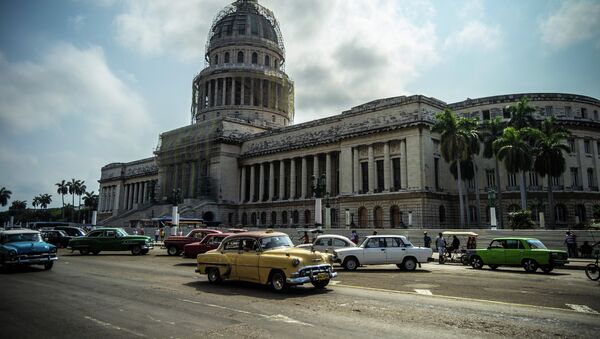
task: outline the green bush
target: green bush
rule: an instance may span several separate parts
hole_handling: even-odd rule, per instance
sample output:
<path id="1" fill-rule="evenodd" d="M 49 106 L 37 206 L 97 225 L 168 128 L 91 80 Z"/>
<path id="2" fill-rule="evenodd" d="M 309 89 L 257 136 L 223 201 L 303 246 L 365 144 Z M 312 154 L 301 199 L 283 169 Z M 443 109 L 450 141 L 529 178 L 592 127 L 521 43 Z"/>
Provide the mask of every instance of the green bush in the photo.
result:
<path id="1" fill-rule="evenodd" d="M 520 210 L 513 212 L 508 212 L 508 217 L 509 227 L 513 229 L 531 229 L 536 228 L 537 225 L 535 223 L 531 218 L 531 211 L 526 209 L 524 210 Z"/>

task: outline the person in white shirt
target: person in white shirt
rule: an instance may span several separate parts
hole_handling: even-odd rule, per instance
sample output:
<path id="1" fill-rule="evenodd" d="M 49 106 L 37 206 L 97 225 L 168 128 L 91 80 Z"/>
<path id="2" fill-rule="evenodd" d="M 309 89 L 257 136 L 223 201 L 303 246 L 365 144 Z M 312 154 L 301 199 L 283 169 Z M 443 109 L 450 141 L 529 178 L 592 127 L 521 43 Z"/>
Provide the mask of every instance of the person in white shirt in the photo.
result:
<path id="1" fill-rule="evenodd" d="M 439 257 L 439 261 L 438 261 L 441 265 L 444 261 L 444 256 L 446 245 L 446 241 L 443 237 L 443 233 L 439 233 L 438 237 L 436 239 L 436 246 L 438 251 Z"/>

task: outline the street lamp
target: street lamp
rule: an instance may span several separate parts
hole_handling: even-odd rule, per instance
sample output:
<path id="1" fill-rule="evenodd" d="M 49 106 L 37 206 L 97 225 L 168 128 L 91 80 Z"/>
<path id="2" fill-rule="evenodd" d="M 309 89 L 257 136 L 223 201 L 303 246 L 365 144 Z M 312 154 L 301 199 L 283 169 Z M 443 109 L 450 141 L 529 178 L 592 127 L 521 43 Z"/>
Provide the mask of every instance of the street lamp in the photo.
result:
<path id="1" fill-rule="evenodd" d="M 496 211 L 495 205 L 496 193 L 494 189 L 490 189 L 488 192 L 488 201 L 490 208 L 490 221 L 491 229 L 495 230 L 497 228 Z"/>
<path id="2" fill-rule="evenodd" d="M 345 210 L 345 221 L 346 229 L 349 229 L 350 227 L 350 211 L 347 207 Z"/>

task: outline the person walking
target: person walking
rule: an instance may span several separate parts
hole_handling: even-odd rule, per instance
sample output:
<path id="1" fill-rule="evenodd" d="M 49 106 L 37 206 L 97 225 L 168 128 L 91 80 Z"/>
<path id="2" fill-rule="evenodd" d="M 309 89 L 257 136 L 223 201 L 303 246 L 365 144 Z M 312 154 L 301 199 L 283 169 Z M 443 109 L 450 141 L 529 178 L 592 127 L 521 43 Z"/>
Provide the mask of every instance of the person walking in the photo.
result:
<path id="1" fill-rule="evenodd" d="M 429 248 L 431 247 L 431 238 L 425 230 L 423 239 L 424 241 L 424 247 Z"/>
<path id="2" fill-rule="evenodd" d="M 161 241 L 164 241 L 165 236 L 165 232 L 164 228 L 161 228 L 160 231 L 160 237 Z"/>
<path id="3" fill-rule="evenodd" d="M 439 264 L 443 264 L 445 260 L 444 256 L 445 252 L 446 245 L 446 241 L 443 237 L 443 234 L 440 232 L 436 240 L 436 245 L 438 252 L 439 258 L 438 260 Z"/>
<path id="4" fill-rule="evenodd" d="M 358 244 L 359 238 L 357 233 L 354 229 L 353 231 L 352 229 L 350 239 L 353 243 Z"/>
<path id="5" fill-rule="evenodd" d="M 158 227 L 155 231 L 154 235 L 155 237 L 155 242 L 159 242 L 158 241 L 160 235 L 160 231 Z"/>
<path id="6" fill-rule="evenodd" d="M 574 233 L 570 231 L 567 231 L 565 237 L 564 244 L 566 244 L 569 257 L 572 258 L 577 258 L 578 256 L 576 237 Z"/>

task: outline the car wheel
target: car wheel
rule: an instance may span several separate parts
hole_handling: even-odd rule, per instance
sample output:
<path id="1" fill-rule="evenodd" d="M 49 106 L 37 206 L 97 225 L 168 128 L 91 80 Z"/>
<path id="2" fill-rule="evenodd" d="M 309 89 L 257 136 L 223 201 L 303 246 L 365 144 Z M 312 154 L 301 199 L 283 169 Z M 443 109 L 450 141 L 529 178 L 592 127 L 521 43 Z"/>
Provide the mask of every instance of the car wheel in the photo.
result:
<path id="1" fill-rule="evenodd" d="M 326 287 L 329 283 L 330 281 L 328 278 L 327 280 L 323 280 L 317 281 L 312 282 L 312 284 L 315 288 L 322 289 Z"/>
<path id="2" fill-rule="evenodd" d="M 500 265 L 489 265 L 489 266 L 492 270 L 496 270 L 499 266 Z"/>
<path id="3" fill-rule="evenodd" d="M 172 256 L 176 256 L 180 253 L 176 246 L 169 246 L 167 250 L 168 255 Z"/>
<path id="4" fill-rule="evenodd" d="M 89 248 L 82 248 L 80 249 L 79 250 L 80 254 L 83 255 L 88 255 L 90 252 Z"/>
<path id="5" fill-rule="evenodd" d="M 344 262 L 343 267 L 347 270 L 352 271 L 356 270 L 358 266 L 358 262 L 356 258 L 352 257 L 351 258 L 347 258 Z"/>
<path id="6" fill-rule="evenodd" d="M 525 271 L 529 273 L 533 273 L 537 271 L 538 266 L 535 260 L 531 259 L 525 259 L 522 264 Z"/>
<path id="7" fill-rule="evenodd" d="M 93 255 L 97 255 L 102 251 L 98 250 L 95 250 L 91 252 Z"/>
<path id="8" fill-rule="evenodd" d="M 461 262 L 464 266 L 468 266 L 469 264 L 469 256 L 465 254 L 466 255 L 461 256 Z"/>
<path id="9" fill-rule="evenodd" d="M 471 266 L 475 269 L 482 269 L 483 265 L 483 262 L 481 258 L 477 256 L 473 256 L 471 260 Z"/>
<path id="10" fill-rule="evenodd" d="M 133 255 L 140 255 L 142 254 L 142 250 L 141 246 L 137 245 L 134 245 L 131 249 L 132 256 Z"/>
<path id="11" fill-rule="evenodd" d="M 142 250 L 142 255 L 145 255 L 149 253 L 149 249 L 146 249 Z"/>
<path id="12" fill-rule="evenodd" d="M 44 269 L 47 270 L 51 270 L 53 266 L 54 262 L 52 261 L 48 262 L 44 264 Z"/>
<path id="13" fill-rule="evenodd" d="M 547 274 L 553 271 L 554 267 L 552 265 L 548 265 L 546 266 L 542 266 L 541 269 L 543 272 Z"/>
<path id="14" fill-rule="evenodd" d="M 287 285 L 285 274 L 279 271 L 274 271 L 271 276 L 270 283 L 272 289 L 277 292 L 284 292 L 288 287 L 288 283 Z"/>
<path id="15" fill-rule="evenodd" d="M 404 268 L 403 264 L 396 264 L 397 268 L 401 270 L 404 270 Z"/>
<path id="16" fill-rule="evenodd" d="M 414 271 L 416 268 L 417 264 L 415 259 L 413 258 L 405 258 L 403 264 L 402 264 L 404 269 L 407 271 Z"/>
<path id="17" fill-rule="evenodd" d="M 219 270 L 216 268 L 211 268 L 207 269 L 207 276 L 210 283 L 215 284 L 221 282 L 222 279 L 221 278 Z"/>
<path id="18" fill-rule="evenodd" d="M 588 264 L 585 268 L 585 273 L 588 278 L 593 281 L 596 281 L 600 279 L 600 271 L 599 267 L 595 264 Z"/>

